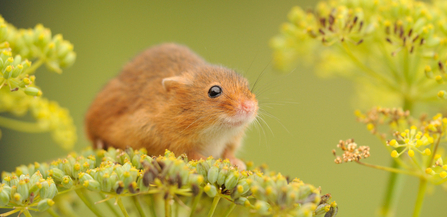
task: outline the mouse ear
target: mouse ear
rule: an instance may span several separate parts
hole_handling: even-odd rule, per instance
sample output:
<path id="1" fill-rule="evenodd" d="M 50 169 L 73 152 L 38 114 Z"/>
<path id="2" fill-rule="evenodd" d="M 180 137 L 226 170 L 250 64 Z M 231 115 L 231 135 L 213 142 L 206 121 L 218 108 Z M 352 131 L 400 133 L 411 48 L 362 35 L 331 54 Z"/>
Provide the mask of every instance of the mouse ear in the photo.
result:
<path id="1" fill-rule="evenodd" d="M 186 77 L 182 76 L 175 76 L 171 77 L 165 78 L 162 80 L 162 85 L 165 90 L 165 91 L 169 91 L 173 88 L 177 87 L 180 85 L 190 84 L 191 82 Z"/>

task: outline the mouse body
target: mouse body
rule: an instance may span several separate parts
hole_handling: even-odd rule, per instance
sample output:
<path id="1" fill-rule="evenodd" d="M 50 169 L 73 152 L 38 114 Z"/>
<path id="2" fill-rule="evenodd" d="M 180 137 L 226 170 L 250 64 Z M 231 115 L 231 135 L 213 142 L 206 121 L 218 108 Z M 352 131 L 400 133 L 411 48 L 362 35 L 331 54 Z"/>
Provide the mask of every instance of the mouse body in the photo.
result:
<path id="1" fill-rule="evenodd" d="M 205 159 L 210 156 L 217 158 L 226 158 L 240 169 L 245 169 L 244 163 L 235 157 L 235 153 L 240 147 L 244 133 L 249 124 L 257 117 L 258 103 L 255 96 L 250 90 L 248 81 L 243 77 L 234 71 L 221 66 L 210 64 L 185 46 L 171 43 L 167 43 L 150 48 L 138 55 L 123 68 L 120 74 L 109 82 L 97 96 L 91 105 L 86 115 L 86 127 L 87 135 L 96 148 L 102 148 L 113 147 L 123 149 L 127 147 L 138 148 L 146 148 L 149 155 L 161 155 L 167 149 L 178 155 L 185 154 L 191 159 Z"/>

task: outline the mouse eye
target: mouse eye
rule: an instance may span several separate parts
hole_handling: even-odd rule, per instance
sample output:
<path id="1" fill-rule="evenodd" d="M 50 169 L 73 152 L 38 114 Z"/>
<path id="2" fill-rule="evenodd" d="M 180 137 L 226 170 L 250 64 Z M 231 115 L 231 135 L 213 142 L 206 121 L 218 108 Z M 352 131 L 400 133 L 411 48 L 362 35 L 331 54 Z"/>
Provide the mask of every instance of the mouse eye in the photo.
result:
<path id="1" fill-rule="evenodd" d="M 213 86 L 209 89 L 208 94 L 209 97 L 211 98 L 215 98 L 221 95 L 222 93 L 222 88 L 220 86 L 216 85 L 214 86 Z"/>

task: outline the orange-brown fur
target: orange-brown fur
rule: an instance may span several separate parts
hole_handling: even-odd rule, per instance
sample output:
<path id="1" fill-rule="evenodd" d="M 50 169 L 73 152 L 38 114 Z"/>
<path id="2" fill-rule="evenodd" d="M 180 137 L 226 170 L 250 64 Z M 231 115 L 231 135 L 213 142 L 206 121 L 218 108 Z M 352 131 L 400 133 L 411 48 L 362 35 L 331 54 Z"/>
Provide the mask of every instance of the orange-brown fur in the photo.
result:
<path id="1" fill-rule="evenodd" d="M 250 92 L 248 82 L 241 76 L 232 70 L 219 66 L 209 64 L 200 57 L 184 46 L 173 44 L 163 44 L 144 51 L 124 67 L 121 73 L 107 84 L 93 102 L 86 115 L 86 128 L 89 139 L 94 143 L 123 149 L 127 147 L 140 148 L 147 148 L 148 154 L 155 155 L 163 154 L 166 148 L 177 154 L 186 153 L 190 159 L 206 158 L 205 154 L 214 153 L 214 149 L 221 155 L 216 157 L 228 158 L 239 167 L 241 162 L 233 155 L 239 147 L 248 122 L 240 126 L 232 127 L 222 122 L 222 117 L 235 115 L 240 102 L 246 100 L 251 100 L 257 103 L 255 95 Z M 208 90 L 215 84 L 221 85 L 224 91 L 219 98 L 208 98 Z M 226 147 L 213 147 L 214 141 L 218 146 L 222 141 Z"/>

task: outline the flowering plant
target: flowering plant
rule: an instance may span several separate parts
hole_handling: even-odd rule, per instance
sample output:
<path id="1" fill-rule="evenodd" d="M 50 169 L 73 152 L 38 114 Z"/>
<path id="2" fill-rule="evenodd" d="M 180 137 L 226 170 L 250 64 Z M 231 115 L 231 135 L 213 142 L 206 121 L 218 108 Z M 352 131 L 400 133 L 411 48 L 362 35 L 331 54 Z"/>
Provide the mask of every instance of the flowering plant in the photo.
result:
<path id="1" fill-rule="evenodd" d="M 2 172 L 0 188 L 0 208 L 10 209 L 0 216 L 7 216 L 17 213 L 30 217 L 32 214 L 44 212 L 52 216 L 79 216 L 73 209 L 81 201 L 95 216 L 214 216 L 215 212 L 226 216 L 255 215 L 286 216 L 320 216 L 331 217 L 336 216 L 338 209 L 337 203 L 331 201 L 331 194 L 321 195 L 321 189 L 305 183 L 298 179 L 293 179 L 271 171 L 265 165 L 254 169 L 251 162 L 247 164 L 249 170 L 241 171 L 234 167 L 226 160 L 209 158 L 205 160 L 189 161 L 186 155 L 176 156 L 167 150 L 164 156 L 148 156 L 145 149 L 135 150 L 129 148 L 125 150 L 110 148 L 106 150 L 95 150 L 88 149 L 80 153 L 71 153 L 67 157 L 48 163 L 36 163 L 17 167 L 14 172 Z M 50 71 L 61 72 L 61 68 L 73 64 L 76 56 L 73 50 L 73 46 L 60 35 L 52 36 L 50 30 L 40 25 L 28 30 L 17 29 L 0 18 L 0 112 L 7 112 L 17 115 L 23 115 L 29 110 L 36 119 L 37 123 L 27 123 L 0 116 L 0 126 L 26 132 L 51 131 L 56 142 L 68 150 L 72 148 L 76 139 L 75 129 L 67 110 L 41 97 L 42 92 L 36 85 L 34 71 L 44 63 Z M 33 65 L 28 59 L 34 60 Z"/>
<path id="2" fill-rule="evenodd" d="M 375 135 L 388 150 L 394 160 L 389 167 L 368 164 L 360 160 L 370 156 L 370 147 L 362 146 L 358 147 L 353 139 L 339 142 L 338 147 L 343 151 L 343 155 L 338 157 L 334 149 L 335 163 L 355 162 L 366 166 L 389 171 L 391 174 L 381 212 L 382 216 L 393 216 L 397 197 L 403 174 L 417 177 L 420 183 L 413 216 L 419 216 L 428 184 L 442 185 L 447 175 L 442 159 L 442 146 L 445 142 L 445 134 L 447 119 L 441 114 L 435 114 L 445 110 L 444 105 L 447 98 L 445 89 L 447 56 L 447 1 L 435 0 L 428 3 L 414 0 L 329 0 L 319 2 L 314 9 L 305 11 L 298 7 L 293 8 L 288 15 L 289 21 L 282 25 L 280 34 L 271 40 L 271 46 L 274 50 L 274 58 L 277 68 L 287 71 L 295 67 L 299 59 L 306 59 L 302 62 L 315 64 L 317 72 L 323 77 L 340 76 L 354 81 L 357 85 L 358 100 L 356 104 L 362 108 L 375 106 L 372 110 L 365 113 L 356 110 L 357 120 L 365 124 L 368 130 Z M 436 112 L 432 119 L 428 119 L 426 114 L 417 119 L 411 116 L 415 111 Z"/>

